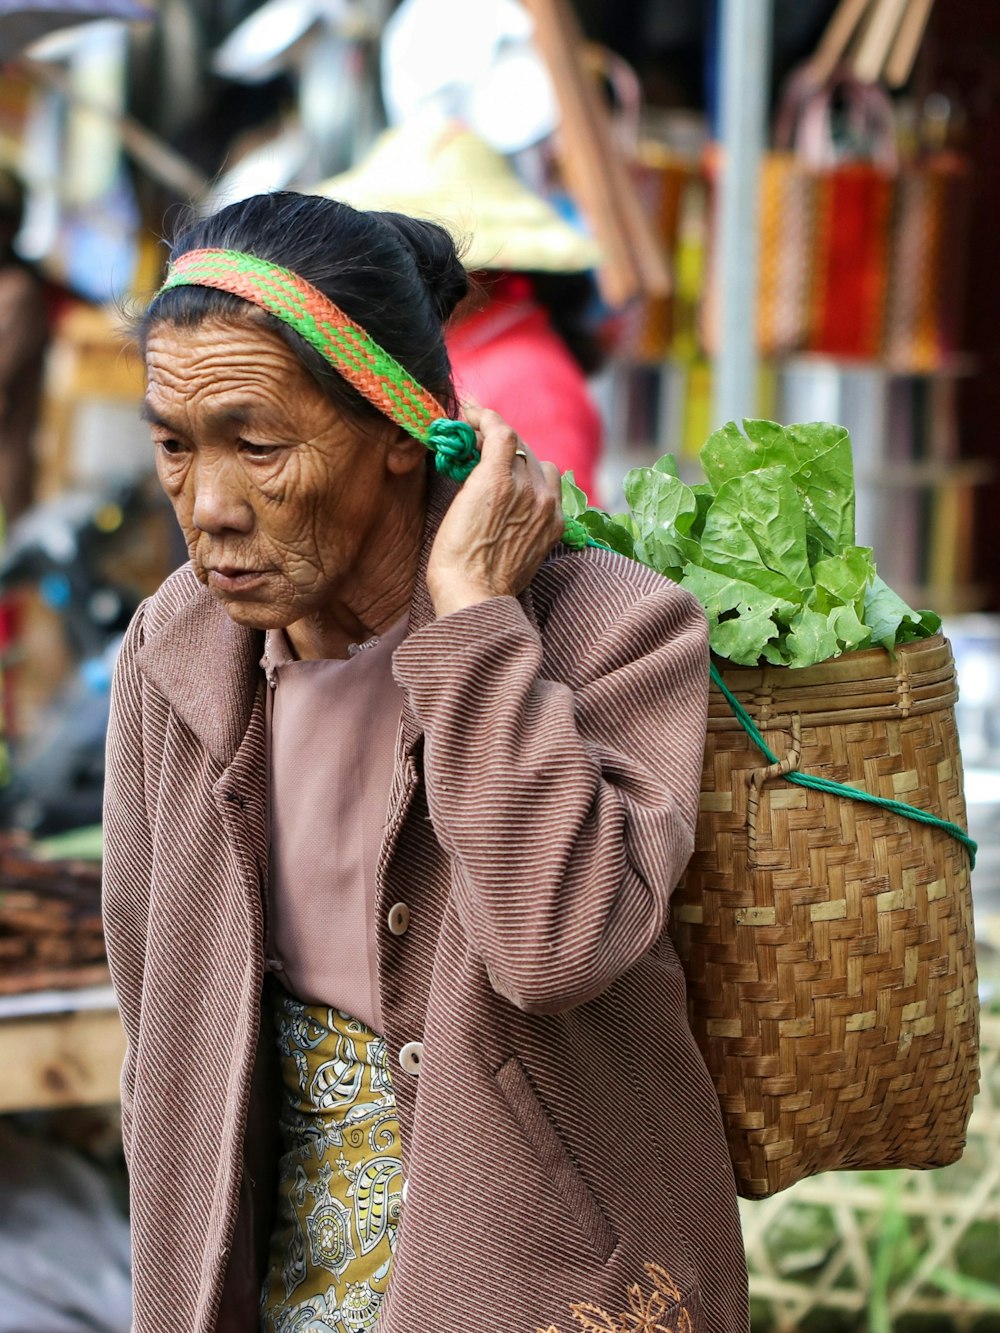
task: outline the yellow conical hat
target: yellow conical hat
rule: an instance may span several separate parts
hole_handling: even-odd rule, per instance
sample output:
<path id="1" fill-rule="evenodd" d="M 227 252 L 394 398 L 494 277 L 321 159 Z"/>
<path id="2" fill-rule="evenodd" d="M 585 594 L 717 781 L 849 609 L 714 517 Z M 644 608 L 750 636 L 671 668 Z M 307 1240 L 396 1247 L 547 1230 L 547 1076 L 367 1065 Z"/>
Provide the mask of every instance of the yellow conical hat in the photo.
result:
<path id="1" fill-rule="evenodd" d="M 601 252 L 596 242 L 567 223 L 548 202 L 529 191 L 504 159 L 458 122 L 421 119 L 383 133 L 362 164 L 317 186 L 315 192 L 364 209 L 385 209 L 439 222 L 447 228 L 461 248 L 464 266 L 470 270 L 482 269 L 568 273 L 590 269 L 601 261 Z"/>

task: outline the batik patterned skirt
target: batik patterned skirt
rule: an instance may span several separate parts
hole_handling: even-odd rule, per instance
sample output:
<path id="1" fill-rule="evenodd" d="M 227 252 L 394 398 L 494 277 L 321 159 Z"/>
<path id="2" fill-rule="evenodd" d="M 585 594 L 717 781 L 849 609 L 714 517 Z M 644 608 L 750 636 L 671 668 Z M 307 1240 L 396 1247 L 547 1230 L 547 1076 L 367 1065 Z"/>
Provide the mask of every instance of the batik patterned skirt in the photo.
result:
<path id="1" fill-rule="evenodd" d="M 384 1041 L 362 1023 L 330 1008 L 305 1005 L 275 986 L 275 1023 L 283 1081 L 277 1214 L 261 1301 L 263 1333 L 357 1333 L 375 1326 L 388 1285 L 400 1214 L 402 1184 L 399 1129 Z"/>

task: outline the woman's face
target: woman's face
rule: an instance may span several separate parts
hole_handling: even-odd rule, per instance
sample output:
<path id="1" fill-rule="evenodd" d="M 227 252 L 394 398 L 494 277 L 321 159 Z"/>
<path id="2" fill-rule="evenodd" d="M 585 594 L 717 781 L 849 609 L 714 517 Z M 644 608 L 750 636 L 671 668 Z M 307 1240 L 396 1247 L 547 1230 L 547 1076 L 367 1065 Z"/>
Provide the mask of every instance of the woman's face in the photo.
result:
<path id="1" fill-rule="evenodd" d="M 390 423 L 363 429 L 342 417 L 286 344 L 269 329 L 248 321 L 208 319 L 190 329 L 163 323 L 153 326 L 146 347 L 147 393 L 145 409 L 155 442 L 157 471 L 182 527 L 196 574 L 223 603 L 235 621 L 258 629 L 280 628 L 325 611 L 365 576 L 363 571 L 398 478 L 414 472 L 423 460 L 423 448 Z"/>

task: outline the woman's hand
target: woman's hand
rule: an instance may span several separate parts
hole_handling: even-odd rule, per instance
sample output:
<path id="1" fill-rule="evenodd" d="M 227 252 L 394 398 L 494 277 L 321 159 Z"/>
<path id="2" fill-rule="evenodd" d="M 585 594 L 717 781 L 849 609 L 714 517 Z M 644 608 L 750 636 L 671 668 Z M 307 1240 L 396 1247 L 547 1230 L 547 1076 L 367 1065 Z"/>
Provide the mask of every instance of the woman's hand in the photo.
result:
<path id="1" fill-rule="evenodd" d="M 427 572 L 428 587 L 439 617 L 493 597 L 519 594 L 531 581 L 548 552 L 562 535 L 564 526 L 559 472 L 554 464 L 540 461 L 496 412 L 466 404 L 466 418 L 481 436 L 481 459 L 452 504 L 434 540 Z"/>

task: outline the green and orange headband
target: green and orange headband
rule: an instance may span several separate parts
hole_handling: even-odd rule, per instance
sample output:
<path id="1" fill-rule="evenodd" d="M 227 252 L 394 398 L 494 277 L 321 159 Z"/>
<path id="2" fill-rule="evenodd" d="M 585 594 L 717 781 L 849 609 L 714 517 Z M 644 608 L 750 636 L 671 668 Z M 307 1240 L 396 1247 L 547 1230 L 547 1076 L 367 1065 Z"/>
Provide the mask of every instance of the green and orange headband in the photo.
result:
<path id="1" fill-rule="evenodd" d="M 180 286 L 203 286 L 229 293 L 260 307 L 292 328 L 374 407 L 434 453 L 436 470 L 460 482 L 465 480 L 480 460 L 476 434 L 469 423 L 448 418 L 439 401 L 325 294 L 294 272 L 245 252 L 222 249 L 194 249 L 175 258 L 158 295 Z M 564 542 L 578 548 L 589 543 L 586 531 L 576 520 L 567 520 Z"/>
<path id="2" fill-rule="evenodd" d="M 160 293 L 182 286 L 204 286 L 233 294 L 263 309 L 291 327 L 377 409 L 434 452 L 437 469 L 458 481 L 465 480 L 479 460 L 475 432 L 467 422 L 449 420 L 440 403 L 357 323 L 313 285 L 291 271 L 247 253 L 221 249 L 197 249 L 183 254 L 172 262 Z"/>

